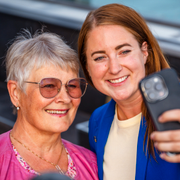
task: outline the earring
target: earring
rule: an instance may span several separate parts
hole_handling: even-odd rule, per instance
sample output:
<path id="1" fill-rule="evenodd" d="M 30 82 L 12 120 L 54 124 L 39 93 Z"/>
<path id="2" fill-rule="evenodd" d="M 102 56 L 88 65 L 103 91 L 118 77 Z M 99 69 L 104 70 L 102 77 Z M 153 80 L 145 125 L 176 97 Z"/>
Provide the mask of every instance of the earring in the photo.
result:
<path id="1" fill-rule="evenodd" d="M 16 108 L 17 108 L 18 111 L 20 108 L 18 105 L 18 103 Z"/>

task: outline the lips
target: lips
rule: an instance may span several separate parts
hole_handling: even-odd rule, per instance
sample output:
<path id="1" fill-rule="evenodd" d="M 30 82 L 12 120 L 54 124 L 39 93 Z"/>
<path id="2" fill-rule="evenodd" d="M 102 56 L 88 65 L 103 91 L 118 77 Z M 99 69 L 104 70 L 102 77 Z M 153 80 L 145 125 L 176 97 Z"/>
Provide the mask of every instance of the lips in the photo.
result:
<path id="1" fill-rule="evenodd" d="M 114 83 L 112 84 L 119 83 L 120 83 L 124 81 L 129 77 L 127 76 L 126 76 L 116 79 L 109 80 L 109 82 Z"/>
<path id="2" fill-rule="evenodd" d="M 69 111 L 67 110 L 44 110 L 48 113 L 51 114 L 55 114 L 62 115 L 67 113 Z"/>

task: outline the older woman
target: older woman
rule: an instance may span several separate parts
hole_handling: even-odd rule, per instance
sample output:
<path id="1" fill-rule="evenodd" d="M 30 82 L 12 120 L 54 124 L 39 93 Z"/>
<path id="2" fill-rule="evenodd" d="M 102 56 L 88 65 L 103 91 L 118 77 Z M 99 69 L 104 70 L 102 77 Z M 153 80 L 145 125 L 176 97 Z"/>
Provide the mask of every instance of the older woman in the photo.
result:
<path id="1" fill-rule="evenodd" d="M 0 135 L 0 180 L 24 180 L 48 171 L 58 172 L 66 175 L 73 179 L 86 179 L 91 180 L 97 179 L 97 170 L 96 157 L 94 153 L 88 150 L 61 139 L 61 133 L 67 130 L 74 120 L 81 98 L 85 92 L 87 84 L 85 79 L 78 77 L 79 68 L 77 55 L 70 47 L 65 44 L 59 36 L 49 33 L 36 34 L 32 37 L 27 31 L 18 37 L 8 50 L 6 59 L 7 81 L 7 86 L 12 103 L 17 110 L 17 119 L 12 130 Z"/>
<path id="2" fill-rule="evenodd" d="M 80 31 L 78 44 L 79 58 L 86 77 L 90 84 L 102 93 L 111 97 L 113 100 L 94 111 L 91 117 L 89 127 L 89 137 L 91 149 L 97 154 L 98 172 L 100 180 L 130 180 L 134 179 L 141 180 L 159 180 L 180 179 L 180 163 L 170 163 L 162 159 L 174 162 L 180 162 L 180 155 L 176 155 L 167 159 L 167 154 L 160 155 L 160 151 L 180 151 L 180 130 L 166 132 L 150 134 L 155 130 L 143 101 L 138 86 L 140 80 L 147 75 L 169 67 L 157 42 L 142 17 L 132 9 L 126 6 L 118 4 L 110 4 L 101 7 L 89 13 Z M 169 117 L 165 114 L 161 116 L 161 121 L 170 120 L 180 120 L 179 111 L 178 109 L 175 115 L 175 110 L 167 112 Z M 154 146 L 152 139 L 157 141 Z"/>

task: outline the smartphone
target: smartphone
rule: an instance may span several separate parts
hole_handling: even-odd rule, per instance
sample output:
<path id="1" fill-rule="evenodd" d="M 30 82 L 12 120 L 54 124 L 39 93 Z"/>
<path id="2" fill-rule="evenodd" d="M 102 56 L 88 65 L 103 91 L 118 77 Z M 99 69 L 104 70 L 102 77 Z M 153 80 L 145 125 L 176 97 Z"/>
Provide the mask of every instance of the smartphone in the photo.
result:
<path id="1" fill-rule="evenodd" d="M 175 130 L 180 129 L 180 123 L 177 121 L 175 121 L 163 123 L 158 122 L 158 117 L 164 112 L 168 110 L 176 109 L 180 109 L 180 84 L 177 73 L 174 69 L 165 69 L 163 70 L 158 72 L 150 75 L 141 80 L 139 84 L 139 88 L 145 103 L 150 114 L 153 122 L 155 126 L 156 130 L 161 131 L 171 130 Z"/>

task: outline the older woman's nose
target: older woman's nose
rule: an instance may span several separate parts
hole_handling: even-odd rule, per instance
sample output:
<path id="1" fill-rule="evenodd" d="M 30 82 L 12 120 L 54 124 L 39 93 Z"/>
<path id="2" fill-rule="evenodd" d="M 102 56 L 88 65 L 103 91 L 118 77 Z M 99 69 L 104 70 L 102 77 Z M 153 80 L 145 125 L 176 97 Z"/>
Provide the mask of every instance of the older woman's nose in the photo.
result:
<path id="1" fill-rule="evenodd" d="M 71 102 L 71 98 L 68 93 L 66 88 L 65 85 L 63 85 L 60 90 L 58 94 L 56 95 L 55 100 L 56 102 L 60 102 L 69 103 Z"/>
<path id="2" fill-rule="evenodd" d="M 114 58 L 110 58 L 109 61 L 109 72 L 112 74 L 118 74 L 122 69 L 123 68 L 121 64 L 119 59 L 116 57 L 112 57 Z"/>

